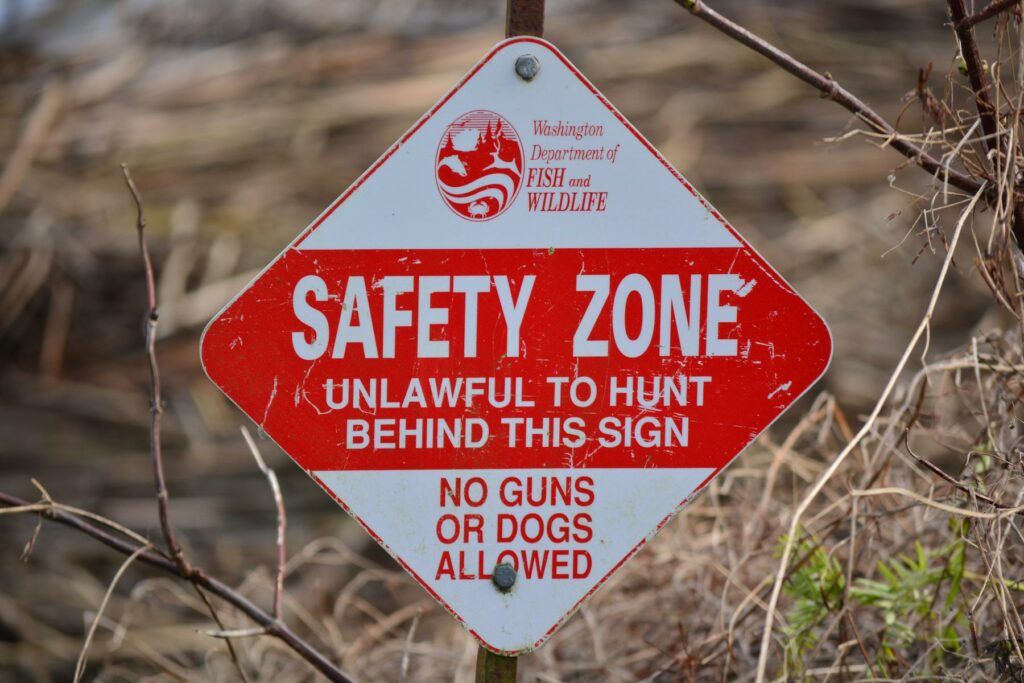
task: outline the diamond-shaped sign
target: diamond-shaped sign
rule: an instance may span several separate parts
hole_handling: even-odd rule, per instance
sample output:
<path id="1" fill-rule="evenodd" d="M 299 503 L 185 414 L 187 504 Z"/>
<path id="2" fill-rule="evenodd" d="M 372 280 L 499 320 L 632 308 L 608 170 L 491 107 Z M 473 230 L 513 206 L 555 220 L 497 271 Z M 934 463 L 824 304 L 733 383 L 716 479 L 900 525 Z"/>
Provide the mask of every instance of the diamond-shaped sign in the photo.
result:
<path id="1" fill-rule="evenodd" d="M 822 374 L 831 356 L 831 340 L 824 322 L 553 46 L 537 38 L 504 40 L 340 197 L 209 324 L 202 341 L 202 359 L 209 376 L 487 647 L 497 652 L 520 653 L 538 646 L 611 574 Z"/>

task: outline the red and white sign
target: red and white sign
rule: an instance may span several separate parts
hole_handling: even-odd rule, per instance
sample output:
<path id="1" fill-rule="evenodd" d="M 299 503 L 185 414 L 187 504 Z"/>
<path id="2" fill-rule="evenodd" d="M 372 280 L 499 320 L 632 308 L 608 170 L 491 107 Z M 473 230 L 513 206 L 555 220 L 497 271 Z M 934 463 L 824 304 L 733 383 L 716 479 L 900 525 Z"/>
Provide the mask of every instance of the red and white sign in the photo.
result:
<path id="1" fill-rule="evenodd" d="M 822 320 L 552 45 L 537 38 L 502 41 L 213 320 L 202 338 L 202 359 L 209 376 L 489 649 L 518 654 L 538 646 L 609 576 L 822 374 L 831 356 L 830 334 Z M 513 565 L 517 579 L 509 592 L 497 591 L 490 574 L 499 562 Z M 530 83 L 518 78 L 513 65 L 524 53 L 536 56 L 541 70 Z"/>

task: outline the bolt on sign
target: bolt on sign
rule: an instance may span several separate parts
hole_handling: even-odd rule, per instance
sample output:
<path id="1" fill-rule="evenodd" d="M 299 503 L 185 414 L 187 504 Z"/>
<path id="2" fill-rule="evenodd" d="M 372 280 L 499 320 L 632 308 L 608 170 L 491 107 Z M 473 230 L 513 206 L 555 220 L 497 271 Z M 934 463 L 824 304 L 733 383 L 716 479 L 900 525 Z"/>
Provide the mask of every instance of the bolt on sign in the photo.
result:
<path id="1" fill-rule="evenodd" d="M 506 655 L 527 652 L 544 642 L 593 592 L 824 372 L 832 351 L 826 324 L 556 48 L 539 38 L 514 38 L 500 43 L 212 320 L 202 340 L 202 359 L 209 377 L 489 649 Z"/>

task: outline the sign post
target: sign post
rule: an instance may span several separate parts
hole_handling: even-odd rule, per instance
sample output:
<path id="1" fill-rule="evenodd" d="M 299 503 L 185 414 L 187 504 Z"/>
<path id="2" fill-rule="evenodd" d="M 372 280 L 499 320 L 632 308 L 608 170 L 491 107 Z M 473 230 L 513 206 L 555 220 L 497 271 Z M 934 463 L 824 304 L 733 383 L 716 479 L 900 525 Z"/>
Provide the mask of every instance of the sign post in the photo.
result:
<path id="1" fill-rule="evenodd" d="M 477 681 L 514 681 L 517 655 L 536 649 L 747 445 L 819 378 L 832 355 L 826 324 L 610 103 L 556 47 L 538 37 L 520 35 L 503 40 L 215 317 L 204 333 L 201 354 L 208 376 L 278 444 L 480 642 Z M 509 30 L 541 30 L 542 2 L 509 4 Z"/>
<path id="2" fill-rule="evenodd" d="M 505 37 L 510 38 L 523 35 L 539 37 L 543 35 L 545 0 L 507 0 Z M 478 651 L 475 683 L 516 683 L 518 657 L 498 654 L 481 645 Z M 536 75 L 536 63 L 522 62 L 516 66 L 520 76 L 531 78 Z M 502 565 L 501 573 L 507 572 L 511 569 L 510 565 Z M 506 575 L 506 580 L 514 582 L 514 573 Z M 500 587 L 499 579 L 494 583 Z M 527 70 L 532 70 L 533 76 Z"/>

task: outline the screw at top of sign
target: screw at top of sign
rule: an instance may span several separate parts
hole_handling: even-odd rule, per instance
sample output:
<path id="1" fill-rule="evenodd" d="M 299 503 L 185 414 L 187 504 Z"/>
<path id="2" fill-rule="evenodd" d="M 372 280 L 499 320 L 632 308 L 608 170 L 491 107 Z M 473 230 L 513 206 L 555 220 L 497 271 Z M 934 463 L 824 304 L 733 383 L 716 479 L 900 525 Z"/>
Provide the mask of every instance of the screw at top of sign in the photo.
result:
<path id="1" fill-rule="evenodd" d="M 500 563 L 496 565 L 492 574 L 492 581 L 500 592 L 508 592 L 514 586 L 516 579 L 516 572 L 510 563 Z"/>
<path id="2" fill-rule="evenodd" d="M 523 80 L 529 82 L 533 80 L 538 74 L 540 67 L 539 61 L 533 54 L 524 54 L 517 58 L 515 64 L 515 70 L 518 76 Z"/>

